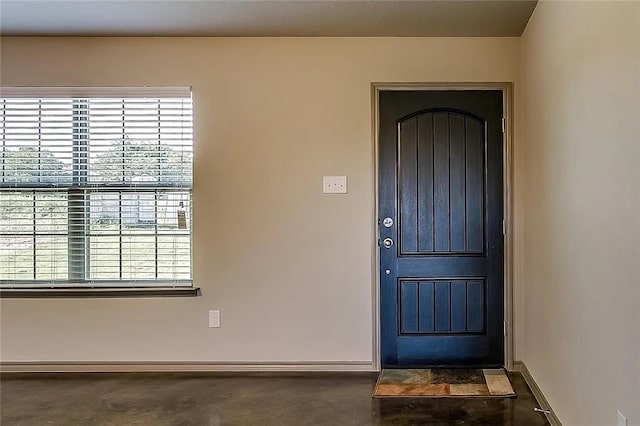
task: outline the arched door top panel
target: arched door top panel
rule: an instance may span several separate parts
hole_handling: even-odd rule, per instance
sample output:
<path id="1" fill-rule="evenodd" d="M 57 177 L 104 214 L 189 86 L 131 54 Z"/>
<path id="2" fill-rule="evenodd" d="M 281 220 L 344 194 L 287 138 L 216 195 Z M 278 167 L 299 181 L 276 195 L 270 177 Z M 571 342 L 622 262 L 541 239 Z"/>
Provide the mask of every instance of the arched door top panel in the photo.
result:
<path id="1" fill-rule="evenodd" d="M 485 180 L 485 148 L 486 136 L 484 120 L 472 114 L 457 110 L 434 109 L 421 111 L 398 120 L 398 180 L 401 190 L 399 194 L 399 254 L 403 256 L 437 254 L 481 255 L 485 253 L 485 203 L 483 199 Z"/>

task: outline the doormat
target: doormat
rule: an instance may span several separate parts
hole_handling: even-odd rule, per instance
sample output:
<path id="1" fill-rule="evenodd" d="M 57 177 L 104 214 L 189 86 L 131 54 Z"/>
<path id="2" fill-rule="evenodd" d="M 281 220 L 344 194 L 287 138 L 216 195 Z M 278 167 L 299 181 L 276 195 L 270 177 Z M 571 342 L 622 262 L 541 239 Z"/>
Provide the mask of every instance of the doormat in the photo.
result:
<path id="1" fill-rule="evenodd" d="M 515 397 L 516 395 L 509 381 L 508 377 L 503 369 L 383 369 L 379 375 L 374 391 L 373 397 L 377 398 L 384 397 L 430 397 L 434 398 L 451 397 Z"/>

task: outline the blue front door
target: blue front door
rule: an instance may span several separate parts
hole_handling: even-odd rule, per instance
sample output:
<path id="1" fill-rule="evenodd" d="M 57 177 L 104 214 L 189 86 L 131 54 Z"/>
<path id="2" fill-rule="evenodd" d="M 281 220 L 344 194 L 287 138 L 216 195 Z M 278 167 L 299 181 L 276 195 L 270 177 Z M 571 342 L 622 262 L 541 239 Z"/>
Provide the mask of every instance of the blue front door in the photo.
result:
<path id="1" fill-rule="evenodd" d="M 504 364 L 503 323 L 504 312 L 503 291 L 503 97 L 501 91 L 456 90 L 452 91 L 380 91 L 379 98 L 379 209 L 382 365 L 386 367 L 403 366 L 500 366 Z"/>

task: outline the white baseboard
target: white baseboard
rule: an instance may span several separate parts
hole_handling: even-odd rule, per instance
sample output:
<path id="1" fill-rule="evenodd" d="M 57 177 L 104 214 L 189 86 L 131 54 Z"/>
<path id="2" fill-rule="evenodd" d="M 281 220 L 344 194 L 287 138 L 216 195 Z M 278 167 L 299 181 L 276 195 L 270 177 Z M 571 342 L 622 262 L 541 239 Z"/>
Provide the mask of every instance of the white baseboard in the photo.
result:
<path id="1" fill-rule="evenodd" d="M 541 408 L 550 412 L 545 416 L 552 426 L 563 426 L 556 414 L 529 371 L 523 361 L 514 361 L 514 371 L 520 371 L 525 381 L 531 390 L 534 396 Z"/>
<path id="2" fill-rule="evenodd" d="M 0 372 L 7 373 L 11 372 L 22 373 L 65 373 L 70 372 L 93 373 L 144 372 L 372 372 L 377 371 L 371 361 L 347 361 L 325 362 L 320 361 L 316 362 L 4 362 L 0 363 Z"/>

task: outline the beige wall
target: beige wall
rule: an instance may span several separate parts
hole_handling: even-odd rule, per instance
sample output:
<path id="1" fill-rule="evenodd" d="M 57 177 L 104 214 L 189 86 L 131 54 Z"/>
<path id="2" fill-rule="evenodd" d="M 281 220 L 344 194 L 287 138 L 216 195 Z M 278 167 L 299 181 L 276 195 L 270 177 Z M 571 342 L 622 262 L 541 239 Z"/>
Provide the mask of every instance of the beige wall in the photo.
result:
<path id="1" fill-rule="evenodd" d="M 521 127 L 525 181 L 523 281 L 524 289 L 524 331 L 519 353 L 565 426 L 615 425 L 617 408 L 626 415 L 630 425 L 640 425 L 640 198 L 640 2 L 552 2 L 542 1 L 536 9 L 522 38 L 522 123 Z"/>
<path id="2" fill-rule="evenodd" d="M 1 358 L 8 361 L 372 361 L 372 320 L 373 166 L 371 82 L 516 81 L 518 72 L 519 39 L 513 38 L 373 38 L 313 39 L 113 38 L 76 39 L 2 38 L 1 85 L 130 85 L 192 85 L 195 111 L 195 284 L 202 287 L 202 298 L 39 300 L 2 300 Z M 349 175 L 349 195 L 322 195 L 321 176 L 335 174 Z M 207 310 L 221 309 L 222 329 L 207 328 Z"/>

